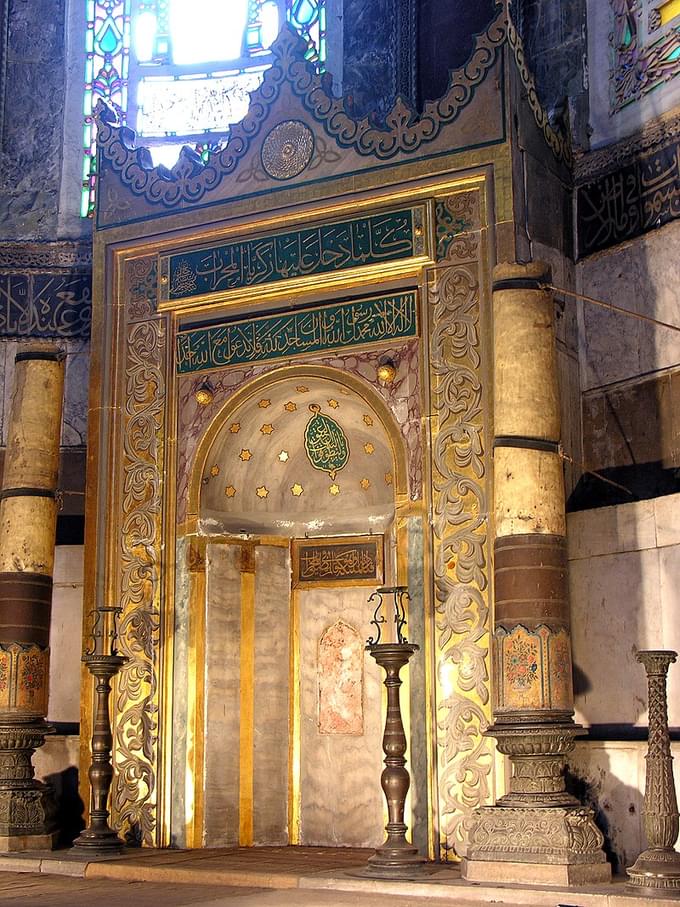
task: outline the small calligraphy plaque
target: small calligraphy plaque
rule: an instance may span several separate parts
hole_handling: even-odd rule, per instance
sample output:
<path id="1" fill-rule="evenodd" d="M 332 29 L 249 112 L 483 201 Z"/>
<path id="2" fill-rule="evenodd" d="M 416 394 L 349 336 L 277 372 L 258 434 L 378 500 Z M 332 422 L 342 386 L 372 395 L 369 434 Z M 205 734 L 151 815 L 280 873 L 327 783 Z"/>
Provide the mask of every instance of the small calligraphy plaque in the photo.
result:
<path id="1" fill-rule="evenodd" d="M 293 588 L 300 588 L 320 586 L 354 586 L 361 585 L 372 586 L 383 582 L 383 536 L 362 536 L 301 540 L 293 540 L 292 550 L 293 558 Z"/>

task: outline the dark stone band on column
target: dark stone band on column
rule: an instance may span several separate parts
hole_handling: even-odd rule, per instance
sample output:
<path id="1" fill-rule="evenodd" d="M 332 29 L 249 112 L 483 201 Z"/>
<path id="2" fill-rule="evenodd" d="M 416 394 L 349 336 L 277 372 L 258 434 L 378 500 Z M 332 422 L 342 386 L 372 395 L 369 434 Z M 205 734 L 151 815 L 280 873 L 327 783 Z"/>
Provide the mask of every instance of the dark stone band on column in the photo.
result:
<path id="1" fill-rule="evenodd" d="M 507 278 L 500 279 L 493 282 L 492 287 L 493 292 L 505 290 L 529 290 L 540 291 L 544 289 L 544 280 L 549 280 L 549 275 L 546 274 L 544 279 L 531 278 L 527 277 Z"/>
<path id="2" fill-rule="evenodd" d="M 546 439 L 528 436 L 496 436 L 493 442 L 493 448 L 504 447 L 536 450 L 548 452 L 557 454 L 559 451 L 559 442 Z"/>
<path id="3" fill-rule="evenodd" d="M 43 497 L 52 499 L 56 499 L 56 493 L 53 489 L 33 487 L 16 487 L 0 490 L 0 500 L 7 498 L 18 497 Z"/>
<path id="4" fill-rule="evenodd" d="M 58 350 L 53 351 L 43 350 L 27 350 L 16 353 L 15 361 L 16 363 L 24 361 L 37 360 L 60 362 L 65 358 L 65 352 Z"/>
<path id="5" fill-rule="evenodd" d="M 495 622 L 509 629 L 518 624 L 531 628 L 543 624 L 553 627 L 569 627 L 568 576 L 566 540 L 563 536 L 542 534 L 527 534 L 496 538 L 494 548 Z"/>
<path id="6" fill-rule="evenodd" d="M 46 648 L 49 644 L 49 638 L 52 592 L 52 576 L 34 573 L 5 572 L 0 574 L 0 642 L 11 643 L 33 644 Z"/>

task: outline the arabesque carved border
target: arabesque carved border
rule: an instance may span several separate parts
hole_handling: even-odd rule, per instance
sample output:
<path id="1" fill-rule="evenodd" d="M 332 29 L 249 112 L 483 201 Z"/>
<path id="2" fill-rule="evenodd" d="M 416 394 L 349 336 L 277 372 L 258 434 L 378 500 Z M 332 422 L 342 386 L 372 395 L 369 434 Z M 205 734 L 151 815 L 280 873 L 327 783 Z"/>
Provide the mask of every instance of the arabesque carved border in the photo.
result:
<path id="1" fill-rule="evenodd" d="M 156 846 L 159 700 L 161 528 L 162 506 L 161 480 L 164 456 L 165 360 L 166 331 L 163 320 L 152 319 L 128 325 L 126 335 L 125 394 L 122 447 L 123 477 L 120 532 L 120 603 L 123 609 L 120 626 L 119 651 L 129 659 L 117 678 L 114 725 L 114 783 L 112 797 L 112 810 L 116 827 L 121 827 L 134 842 Z"/>
<path id="2" fill-rule="evenodd" d="M 446 246 L 446 255 L 441 263 L 451 266 L 439 269 L 429 288 L 430 322 L 430 370 L 432 394 L 433 495 L 438 777 L 441 850 L 444 857 L 464 856 L 474 810 L 492 799 L 493 743 L 482 735 L 491 718 L 489 667 L 488 510 L 486 488 L 480 312 L 480 269 L 479 192 L 471 191 L 448 197 L 445 202 L 455 220 L 470 225 L 470 231 L 455 236 Z"/>

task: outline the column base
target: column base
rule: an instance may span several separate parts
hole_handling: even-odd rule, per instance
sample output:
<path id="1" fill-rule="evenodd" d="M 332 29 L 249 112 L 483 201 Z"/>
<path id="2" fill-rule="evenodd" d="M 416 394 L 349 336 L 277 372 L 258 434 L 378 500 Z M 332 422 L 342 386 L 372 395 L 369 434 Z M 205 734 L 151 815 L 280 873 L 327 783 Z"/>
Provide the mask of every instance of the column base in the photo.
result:
<path id="1" fill-rule="evenodd" d="M 39 851 L 49 851 L 55 849 L 59 835 L 57 832 L 42 834 L 12 835 L 0 835 L 0 853 L 13 853 Z"/>
<path id="2" fill-rule="evenodd" d="M 541 885 L 573 885 L 608 882 L 611 877 L 611 869 L 602 850 L 604 838 L 594 822 L 592 811 L 583 808 L 553 807 L 516 808 L 495 806 L 482 808 L 476 812 L 476 823 L 472 830 L 467 857 L 463 865 L 463 877 L 470 881 L 520 882 Z"/>
<path id="3" fill-rule="evenodd" d="M 654 897 L 675 897 L 680 898 L 680 854 L 672 849 L 650 848 L 640 855 L 633 866 L 626 870 L 630 880 L 627 884 L 628 889 L 638 894 Z"/>
<path id="4" fill-rule="evenodd" d="M 33 782 L 34 787 L 14 789 L 0 788 L 0 852 L 44 850 L 53 849 L 58 836 L 54 821 L 55 806 L 53 801 L 51 789 L 37 782 Z"/>

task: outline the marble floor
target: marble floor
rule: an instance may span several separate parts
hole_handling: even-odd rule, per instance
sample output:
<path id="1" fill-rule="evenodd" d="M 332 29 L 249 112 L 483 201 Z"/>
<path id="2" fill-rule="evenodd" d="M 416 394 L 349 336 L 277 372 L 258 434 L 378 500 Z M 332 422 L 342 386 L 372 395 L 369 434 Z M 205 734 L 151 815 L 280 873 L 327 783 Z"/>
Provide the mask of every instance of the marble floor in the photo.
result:
<path id="1" fill-rule="evenodd" d="M 80 857 L 68 851 L 39 854 L 0 855 L 0 905 L 34 905 L 38 907 L 121 907 L 131 902 L 136 907 L 220 907 L 345 907 L 416 907 L 430 903 L 445 907 L 495 904 L 511 907 L 641 907 L 650 899 L 628 893 L 621 878 L 608 885 L 564 888 L 465 882 L 455 866 L 431 865 L 432 872 L 419 881 L 397 882 L 358 878 L 351 873 L 364 866 L 369 850 L 299 847 L 262 847 L 221 850 L 132 850 L 117 858 Z M 655 907 L 677 907 L 678 902 L 655 897 Z"/>

